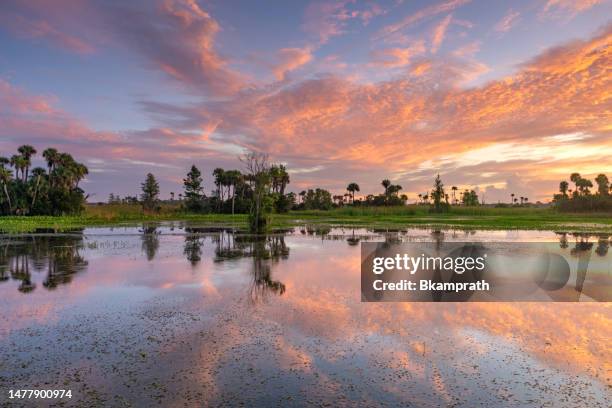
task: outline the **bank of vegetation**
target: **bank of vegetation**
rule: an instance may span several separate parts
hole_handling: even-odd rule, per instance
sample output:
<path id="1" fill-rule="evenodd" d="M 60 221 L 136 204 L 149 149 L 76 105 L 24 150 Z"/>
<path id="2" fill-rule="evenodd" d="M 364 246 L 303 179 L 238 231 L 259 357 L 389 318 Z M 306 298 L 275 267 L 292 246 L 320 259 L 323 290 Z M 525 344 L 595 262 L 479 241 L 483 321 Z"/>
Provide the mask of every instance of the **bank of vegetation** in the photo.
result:
<path id="1" fill-rule="evenodd" d="M 43 150 L 42 155 L 47 164 L 47 168 L 37 167 L 32 168 L 32 159 L 38 152 L 33 146 L 24 145 L 19 147 L 17 153 L 9 157 L 0 156 L 0 215 L 48 215 L 57 216 L 78 214 L 83 210 L 86 199 L 84 191 L 80 188 L 79 184 L 88 173 L 87 167 L 81 163 L 77 162 L 70 154 L 57 151 L 54 147 Z"/>

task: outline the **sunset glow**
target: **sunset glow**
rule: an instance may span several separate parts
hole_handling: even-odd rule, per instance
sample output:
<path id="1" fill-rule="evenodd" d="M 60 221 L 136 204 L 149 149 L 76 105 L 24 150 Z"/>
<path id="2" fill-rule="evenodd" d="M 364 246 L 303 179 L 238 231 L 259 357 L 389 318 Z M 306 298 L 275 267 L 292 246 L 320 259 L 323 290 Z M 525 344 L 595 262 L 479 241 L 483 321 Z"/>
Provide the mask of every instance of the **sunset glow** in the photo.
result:
<path id="1" fill-rule="evenodd" d="M 612 2 L 604 0 L 556 0 L 501 2 L 460 0 L 355 2 L 351 1 L 274 2 L 225 2 L 212 0 L 108 1 L 60 0 L 51 2 L 7 0 L 0 3 L 0 151 L 7 155 L 25 142 L 41 149 L 51 146 L 68 151 L 89 167 L 90 174 L 83 184 L 92 201 L 104 201 L 110 192 L 123 195 L 134 193 L 149 170 L 159 177 L 163 198 L 181 190 L 181 180 L 193 162 L 203 171 L 207 193 L 214 188 L 211 173 L 215 167 L 240 168 L 239 154 L 250 149 L 268 152 L 273 161 L 286 164 L 291 176 L 290 191 L 319 187 L 343 193 L 348 182 L 359 182 L 362 195 L 380 192 L 383 177 L 402 185 L 411 202 L 430 187 L 437 172 L 446 184 L 475 189 L 489 202 L 507 201 L 511 193 L 549 202 L 560 181 L 575 171 L 589 178 L 612 169 Z"/>

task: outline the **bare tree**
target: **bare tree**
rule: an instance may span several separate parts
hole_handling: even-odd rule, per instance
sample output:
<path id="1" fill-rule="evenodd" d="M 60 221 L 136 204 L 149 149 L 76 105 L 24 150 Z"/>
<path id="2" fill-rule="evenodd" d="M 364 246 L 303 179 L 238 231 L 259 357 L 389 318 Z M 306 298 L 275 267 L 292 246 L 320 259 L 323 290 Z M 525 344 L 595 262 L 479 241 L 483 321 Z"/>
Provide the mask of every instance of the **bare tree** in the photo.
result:
<path id="1" fill-rule="evenodd" d="M 267 210 L 263 204 L 268 193 L 268 188 L 270 181 L 270 167 L 268 154 L 260 152 L 250 151 L 239 158 L 244 164 L 248 175 L 253 184 L 253 202 L 251 206 L 250 221 L 250 228 L 252 232 L 261 232 L 266 229 L 267 219 Z"/>

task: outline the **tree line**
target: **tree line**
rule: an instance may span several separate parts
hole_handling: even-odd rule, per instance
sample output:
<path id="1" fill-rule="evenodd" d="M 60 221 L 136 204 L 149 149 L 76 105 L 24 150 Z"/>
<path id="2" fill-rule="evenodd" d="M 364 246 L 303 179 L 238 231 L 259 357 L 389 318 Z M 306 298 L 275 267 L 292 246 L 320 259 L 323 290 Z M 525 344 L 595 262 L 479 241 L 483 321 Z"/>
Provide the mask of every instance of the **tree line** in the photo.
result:
<path id="1" fill-rule="evenodd" d="M 553 204 L 562 211 L 612 211 L 612 186 L 607 176 L 603 173 L 596 176 L 594 180 L 596 185 L 596 191 L 591 191 L 594 187 L 593 181 L 583 177 L 579 173 L 575 172 L 570 175 L 569 179 L 573 184 L 573 189 L 568 181 L 564 180 L 559 183 L 559 193 L 553 196 Z"/>
<path id="2" fill-rule="evenodd" d="M 31 145 L 22 145 L 17 149 L 17 153 L 8 158 L 0 156 L 0 215 L 60 215 L 77 214 L 82 211 L 87 197 L 79 184 L 88 173 L 87 167 L 76 161 L 70 154 L 61 152 L 54 148 L 48 148 L 42 152 L 42 157 L 46 160 L 47 168 L 38 167 L 32 168 L 32 158 L 37 154 L 37 150 Z"/>

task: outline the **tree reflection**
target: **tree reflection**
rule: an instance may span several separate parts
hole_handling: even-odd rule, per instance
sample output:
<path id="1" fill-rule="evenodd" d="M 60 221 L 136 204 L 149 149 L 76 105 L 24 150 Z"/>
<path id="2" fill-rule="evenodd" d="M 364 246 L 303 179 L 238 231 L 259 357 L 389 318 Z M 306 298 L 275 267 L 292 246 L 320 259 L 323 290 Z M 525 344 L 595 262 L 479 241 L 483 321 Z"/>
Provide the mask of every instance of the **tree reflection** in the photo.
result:
<path id="1" fill-rule="evenodd" d="M 144 226 L 142 232 L 142 242 L 141 246 L 142 250 L 145 254 L 148 261 L 154 260 L 160 245 L 159 240 L 159 233 L 156 226 Z"/>
<path id="2" fill-rule="evenodd" d="M 46 276 L 42 282 L 42 286 L 51 291 L 60 285 L 70 283 L 74 275 L 86 269 L 89 264 L 81 254 L 83 246 L 83 235 L 70 235 L 14 237 L 0 239 L 0 282 L 6 282 L 10 279 L 21 281 L 17 289 L 23 293 L 29 293 L 35 290 L 37 286 L 33 279 L 33 274 L 46 272 Z"/>
<path id="3" fill-rule="evenodd" d="M 598 256 L 605 257 L 607 254 L 610 246 L 609 237 L 608 235 L 601 235 L 598 237 L 598 241 L 597 246 L 595 252 Z"/>
<path id="4" fill-rule="evenodd" d="M 272 278 L 272 270 L 274 265 L 282 260 L 288 259 L 290 251 L 285 241 L 285 231 L 268 235 L 259 235 L 241 234 L 232 229 L 206 228 L 191 228 L 185 228 L 186 234 L 184 248 L 184 254 L 193 267 L 197 266 L 202 258 L 202 248 L 206 239 L 210 239 L 214 245 L 214 262 L 230 262 L 245 258 L 251 258 L 253 262 L 250 273 L 252 278 L 249 290 L 249 298 L 254 303 L 265 301 L 270 294 L 281 295 L 286 291 L 285 284 Z"/>
<path id="5" fill-rule="evenodd" d="M 281 259 L 287 259 L 289 255 L 289 249 L 285 243 L 284 236 L 254 236 L 250 243 L 251 251 L 253 258 L 253 267 L 252 271 L 253 279 L 250 288 L 250 298 L 253 304 L 266 299 L 269 293 L 281 295 L 285 292 L 286 288 L 282 282 L 272 279 L 271 268 L 271 264 L 278 262 Z"/>
<path id="6" fill-rule="evenodd" d="M 575 247 L 570 250 L 570 254 L 578 259 L 576 283 L 575 290 L 579 292 L 582 292 L 587 273 L 588 267 L 590 260 L 593 243 L 589 241 L 590 235 L 577 233 L 573 234 L 576 239 Z"/>

